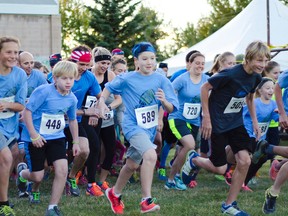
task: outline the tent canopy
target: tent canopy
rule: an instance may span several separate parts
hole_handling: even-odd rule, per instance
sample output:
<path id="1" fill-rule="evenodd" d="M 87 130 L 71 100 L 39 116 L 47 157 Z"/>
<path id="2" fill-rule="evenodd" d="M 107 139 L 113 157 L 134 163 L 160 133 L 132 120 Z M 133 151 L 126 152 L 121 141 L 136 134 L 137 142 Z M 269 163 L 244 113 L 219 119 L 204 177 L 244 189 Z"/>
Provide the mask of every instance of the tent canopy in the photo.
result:
<path id="1" fill-rule="evenodd" d="M 223 27 L 205 39 L 191 47 L 185 51 L 170 58 L 163 61 L 163 62 L 168 63 L 169 68 L 168 75 L 169 76 L 179 69 L 185 68 L 185 60 L 186 54 L 192 50 L 197 50 L 205 55 L 206 62 L 205 69 L 208 70 L 211 68 L 215 55 L 228 51 L 232 52 L 236 55 L 245 53 L 245 50 L 248 44 L 256 40 L 260 40 L 267 43 L 267 8 L 265 0 L 253 0 L 247 7 Z M 273 46 L 288 46 L 288 7 L 277 0 L 269 0 L 270 10 L 270 44 Z M 283 51 L 276 56 L 273 60 L 278 62 L 281 65 L 281 69 L 288 69 L 288 51 Z"/>

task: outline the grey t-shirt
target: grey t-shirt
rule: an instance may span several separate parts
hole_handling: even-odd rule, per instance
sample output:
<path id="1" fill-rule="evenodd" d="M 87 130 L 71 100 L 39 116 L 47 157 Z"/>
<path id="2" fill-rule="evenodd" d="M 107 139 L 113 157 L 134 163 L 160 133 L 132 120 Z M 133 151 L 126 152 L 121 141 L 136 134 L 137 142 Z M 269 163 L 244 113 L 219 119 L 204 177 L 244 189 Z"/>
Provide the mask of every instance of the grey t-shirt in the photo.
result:
<path id="1" fill-rule="evenodd" d="M 250 93 L 254 93 L 257 86 L 261 80 L 261 75 L 254 72 L 253 74 L 248 74 L 244 69 L 242 63 L 231 68 L 224 70 L 220 73 L 215 75 L 208 79 L 208 82 L 213 86 L 209 99 L 209 109 L 212 126 L 212 133 L 222 133 L 238 127 L 243 125 L 242 110 L 245 100 L 246 95 Z"/>

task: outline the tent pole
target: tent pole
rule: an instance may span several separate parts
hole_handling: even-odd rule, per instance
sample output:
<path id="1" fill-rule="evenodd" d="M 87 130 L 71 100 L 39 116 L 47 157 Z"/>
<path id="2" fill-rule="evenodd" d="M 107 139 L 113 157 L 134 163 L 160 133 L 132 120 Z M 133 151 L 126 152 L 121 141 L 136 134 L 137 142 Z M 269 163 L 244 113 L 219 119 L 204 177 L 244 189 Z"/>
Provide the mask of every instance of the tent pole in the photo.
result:
<path id="1" fill-rule="evenodd" d="M 270 11 L 269 0 L 266 0 L 267 14 L 267 45 L 269 46 L 271 45 L 270 40 Z"/>

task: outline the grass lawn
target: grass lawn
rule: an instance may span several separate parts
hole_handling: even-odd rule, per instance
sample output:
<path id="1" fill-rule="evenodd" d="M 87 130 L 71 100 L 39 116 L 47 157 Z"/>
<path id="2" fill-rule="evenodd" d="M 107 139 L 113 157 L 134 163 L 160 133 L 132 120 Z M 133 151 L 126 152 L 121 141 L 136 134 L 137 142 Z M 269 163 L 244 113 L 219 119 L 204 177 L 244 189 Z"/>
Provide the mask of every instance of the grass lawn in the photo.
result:
<path id="1" fill-rule="evenodd" d="M 152 195 L 157 198 L 157 203 L 161 205 L 161 210 L 152 215 L 179 216 L 213 216 L 222 215 L 220 209 L 221 204 L 225 199 L 227 195 L 229 187 L 222 181 L 217 180 L 212 173 L 202 170 L 198 176 L 198 187 L 184 191 L 169 190 L 164 189 L 164 182 L 158 180 L 156 170 L 152 188 Z M 61 202 L 59 206 L 64 216 L 87 216 L 94 215 L 103 216 L 114 215 L 106 198 L 106 197 L 95 198 L 85 196 L 85 186 L 80 186 L 81 192 L 81 197 L 67 197 L 63 195 Z M 260 171 L 260 176 L 257 180 L 257 185 L 252 185 L 251 188 L 255 192 L 241 192 L 238 198 L 238 204 L 240 208 L 246 211 L 253 216 L 265 215 L 262 212 L 262 207 L 264 200 L 264 192 L 273 182 L 269 179 L 268 172 L 270 162 L 267 162 Z M 50 194 L 51 190 L 52 176 L 48 180 L 43 182 L 41 189 L 41 203 L 37 205 L 30 205 L 27 198 L 18 199 L 15 182 L 10 182 L 10 188 L 9 193 L 11 202 L 15 204 L 14 210 L 18 216 L 33 216 L 44 215 L 49 202 Z M 141 197 L 141 192 L 140 183 L 127 184 L 123 192 L 122 198 L 125 204 L 125 215 L 135 216 L 140 214 L 140 210 L 139 205 Z M 287 184 L 282 188 L 282 192 L 277 202 L 277 209 L 275 214 L 280 216 L 287 215 L 287 211 L 286 207 L 288 198 L 287 190 L 288 192 Z M 108 180 L 112 186 L 116 181 L 116 177 L 109 177 Z M 171 155 L 174 153 L 171 150 Z"/>

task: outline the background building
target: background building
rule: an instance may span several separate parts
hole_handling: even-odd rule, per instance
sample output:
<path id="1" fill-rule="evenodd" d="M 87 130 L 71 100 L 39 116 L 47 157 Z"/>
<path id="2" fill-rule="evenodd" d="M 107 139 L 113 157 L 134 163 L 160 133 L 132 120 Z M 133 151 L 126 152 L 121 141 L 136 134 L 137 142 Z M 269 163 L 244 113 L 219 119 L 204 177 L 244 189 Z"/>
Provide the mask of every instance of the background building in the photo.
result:
<path id="1" fill-rule="evenodd" d="M 21 46 L 21 50 L 29 51 L 33 54 L 35 59 L 47 65 L 49 65 L 48 57 L 53 53 L 61 53 L 61 18 L 59 12 L 59 5 L 58 0 L 0 0 L 0 36 L 14 36 L 20 39 Z"/>

